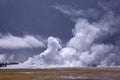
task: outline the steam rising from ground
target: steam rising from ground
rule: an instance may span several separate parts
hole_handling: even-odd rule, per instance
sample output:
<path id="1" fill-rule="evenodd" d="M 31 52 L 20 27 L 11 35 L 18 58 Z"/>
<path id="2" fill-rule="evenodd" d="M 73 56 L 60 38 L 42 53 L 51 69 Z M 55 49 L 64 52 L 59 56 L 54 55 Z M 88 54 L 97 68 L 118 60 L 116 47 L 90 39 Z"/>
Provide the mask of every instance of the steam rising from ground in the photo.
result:
<path id="1" fill-rule="evenodd" d="M 103 38 L 109 36 L 107 35 L 112 35 L 118 32 L 118 25 L 116 28 L 117 23 L 119 20 L 115 18 L 113 12 L 109 11 L 97 21 L 95 22 L 91 22 L 86 18 L 82 18 L 80 17 L 75 20 L 76 24 L 75 23 L 75 27 L 72 31 L 74 36 L 67 42 L 65 47 L 61 47 L 63 46 L 61 45 L 59 39 L 55 38 L 57 37 L 52 37 L 52 36 L 48 38 L 48 42 L 47 49 L 43 52 L 38 55 L 31 57 L 26 61 L 25 62 L 18 65 L 20 67 L 58 67 L 73 67 L 90 66 L 119 66 L 120 64 L 120 57 L 119 59 L 120 54 L 119 47 L 112 43 L 109 44 L 102 41 Z M 60 10 L 64 11 L 66 10 L 62 10 L 60 7 Z M 69 12 L 68 10 L 67 14 Z M 58 7 L 57 9 L 59 9 Z"/>
<path id="2" fill-rule="evenodd" d="M 104 34 L 109 33 L 107 31 L 103 29 L 98 27 L 97 24 L 90 23 L 86 20 L 82 19 L 78 19 L 80 20 L 77 20 L 74 31 L 74 35 L 70 40 L 65 47 L 61 47 L 63 46 L 59 43 L 59 39 L 58 39 L 54 37 L 49 37 L 48 40 L 48 47 L 45 51 L 40 54 L 28 59 L 28 60 L 21 64 L 19 64 L 20 66 L 25 67 L 29 65 L 29 67 L 72 67 L 89 66 L 108 66 L 119 65 L 119 63 L 116 63 L 117 59 L 119 59 L 120 58 L 116 58 L 116 60 L 112 61 L 113 59 L 114 58 L 118 56 L 118 55 L 114 50 L 116 47 L 114 45 L 110 44 L 99 43 L 95 43 L 95 39 L 96 40 L 102 37 Z M 106 25 L 105 23 L 104 25 Z M 104 33 L 103 35 L 103 31 Z"/>

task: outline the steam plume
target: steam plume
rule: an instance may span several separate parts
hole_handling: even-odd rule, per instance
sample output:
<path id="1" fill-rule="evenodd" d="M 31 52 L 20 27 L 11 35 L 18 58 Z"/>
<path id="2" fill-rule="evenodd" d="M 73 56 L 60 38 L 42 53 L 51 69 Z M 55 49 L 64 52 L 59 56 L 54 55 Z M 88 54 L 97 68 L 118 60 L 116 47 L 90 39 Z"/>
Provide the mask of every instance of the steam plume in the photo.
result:
<path id="1" fill-rule="evenodd" d="M 29 65 L 29 67 L 72 67 L 91 66 L 119 66 L 120 64 L 119 60 L 120 61 L 119 57 L 120 55 L 119 46 L 111 42 L 109 43 L 105 42 L 106 38 L 109 37 L 110 37 L 111 40 L 111 35 L 116 35 L 114 34 L 119 33 L 118 27 L 119 25 L 119 15 L 115 16 L 115 14 L 113 10 L 108 9 L 110 7 L 107 6 L 103 7 L 102 9 L 105 14 L 101 14 L 95 13 L 95 15 L 98 14 L 100 17 L 95 18 L 98 20 L 94 21 L 90 21 L 88 17 L 85 17 L 85 16 L 81 18 L 82 14 L 81 12 L 79 13 L 81 14 L 77 13 L 78 17 L 75 21 L 76 22 L 75 27 L 72 31 L 73 31 L 73 37 L 67 42 L 65 47 L 62 46 L 57 38 L 53 37 L 49 37 L 48 40 L 48 45 L 46 50 L 38 55 L 31 57 L 26 61 L 23 63 L 19 64 L 19 66 L 24 67 Z M 71 12 L 66 9 L 63 8 L 65 7 L 59 7 L 58 5 L 57 9 L 64 13 L 69 15 L 70 16 L 76 15 L 75 10 Z M 106 7 L 108 8 L 104 8 Z M 107 9 L 107 11 L 105 10 Z M 83 10 L 82 12 L 84 12 Z M 93 14 L 92 12 L 91 14 Z M 74 14 L 73 12 L 74 11 Z"/>

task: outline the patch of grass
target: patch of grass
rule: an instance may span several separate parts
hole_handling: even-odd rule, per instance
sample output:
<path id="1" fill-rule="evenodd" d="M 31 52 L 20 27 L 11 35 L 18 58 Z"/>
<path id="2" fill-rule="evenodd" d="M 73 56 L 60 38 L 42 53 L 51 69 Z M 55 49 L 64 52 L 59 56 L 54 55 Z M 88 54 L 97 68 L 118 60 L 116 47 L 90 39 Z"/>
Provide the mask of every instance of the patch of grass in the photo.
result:
<path id="1" fill-rule="evenodd" d="M 119 69 L 115 68 L 57 68 L 53 69 L 0 69 L 0 80 L 120 80 L 120 69 L 118 68 Z"/>

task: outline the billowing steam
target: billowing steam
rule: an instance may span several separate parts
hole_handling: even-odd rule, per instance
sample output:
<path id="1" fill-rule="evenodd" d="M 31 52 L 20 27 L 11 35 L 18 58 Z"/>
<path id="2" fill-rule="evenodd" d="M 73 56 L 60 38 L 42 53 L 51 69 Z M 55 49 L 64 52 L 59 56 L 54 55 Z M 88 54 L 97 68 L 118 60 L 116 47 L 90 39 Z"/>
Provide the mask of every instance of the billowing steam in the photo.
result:
<path id="1" fill-rule="evenodd" d="M 14 36 L 11 34 L 6 35 L 0 34 L 0 48 L 3 49 L 15 49 L 28 48 L 40 47 L 44 47 L 45 45 L 43 41 L 36 38 L 36 37 L 29 35 L 25 35 L 24 37 L 20 37 Z M 14 41 L 14 45 L 13 43 Z"/>
<path id="2" fill-rule="evenodd" d="M 119 46 L 111 42 L 112 43 L 106 43 L 104 39 L 105 39 L 109 36 L 110 39 L 110 36 L 116 34 L 118 31 L 119 33 L 118 27 L 119 23 L 118 25 L 119 20 L 117 15 L 117 17 L 114 16 L 114 12 L 110 11 L 107 10 L 106 14 L 104 14 L 96 21 L 89 21 L 89 18 L 81 18 L 81 16 L 79 17 L 75 20 L 76 22 L 75 27 L 72 31 L 74 36 L 67 42 L 65 47 L 62 46 L 57 38 L 53 37 L 52 36 L 48 38 L 48 42 L 47 49 L 43 52 L 38 55 L 31 57 L 26 61 L 25 62 L 18 65 L 20 67 L 41 67 L 72 67 L 91 66 L 119 66 L 120 64 L 120 60 L 119 56 L 120 56 Z M 64 11 L 65 11 L 60 8 L 56 8 Z M 66 12 L 69 13 L 69 12 L 70 11 Z"/>
<path id="3" fill-rule="evenodd" d="M 12 55 L 8 56 L 4 54 L 0 54 L 0 63 L 7 63 L 15 61 L 14 60 L 14 55 Z"/>

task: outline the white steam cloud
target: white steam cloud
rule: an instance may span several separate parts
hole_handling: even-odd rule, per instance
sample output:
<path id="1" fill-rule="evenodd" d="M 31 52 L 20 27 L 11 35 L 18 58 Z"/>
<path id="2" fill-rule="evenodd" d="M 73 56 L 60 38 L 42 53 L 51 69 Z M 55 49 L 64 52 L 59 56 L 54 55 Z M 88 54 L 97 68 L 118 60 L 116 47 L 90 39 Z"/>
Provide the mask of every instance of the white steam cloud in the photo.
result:
<path id="1" fill-rule="evenodd" d="M 94 42 L 95 40 L 101 37 L 101 33 L 105 32 L 107 30 L 102 29 L 95 24 L 90 23 L 86 20 L 84 19 L 80 19 L 78 20 L 77 20 L 74 31 L 74 35 L 67 44 L 65 48 L 64 46 L 63 49 L 60 44 L 58 39 L 54 37 L 49 37 L 48 40 L 48 47 L 45 51 L 40 54 L 33 57 L 31 57 L 26 61 L 23 63 L 19 64 L 19 67 L 23 67 L 21 68 L 28 67 L 47 67 L 72 67 L 89 66 L 97 66 L 102 65 L 107 66 L 107 65 L 110 60 L 106 58 L 112 55 L 111 50 L 114 49 L 114 45 L 112 45 L 97 43 Z M 114 63 L 110 64 L 108 65 L 114 65 L 112 64 Z M 102 35 L 103 37 L 103 34 Z"/>
<path id="2" fill-rule="evenodd" d="M 10 56 L 4 54 L 0 54 L 0 63 L 10 62 L 14 62 L 14 55 L 10 55 Z"/>
<path id="3" fill-rule="evenodd" d="M 10 34 L 6 35 L 2 35 L 1 33 L 0 38 L 0 48 L 3 49 L 15 49 L 24 48 L 28 48 L 41 47 L 45 47 L 45 45 L 43 41 L 33 36 L 29 35 L 25 35 L 24 37 L 20 37 L 14 36 Z"/>
<path id="4" fill-rule="evenodd" d="M 5 61 L 5 59 L 6 59 L 4 54 L 1 54 L 0 57 L 0 63 Z"/>
<path id="5" fill-rule="evenodd" d="M 72 67 L 91 66 L 119 66 L 120 64 L 120 60 L 119 56 L 120 56 L 119 46 L 117 46 L 111 43 L 112 44 L 105 43 L 101 41 L 102 39 L 103 38 L 109 35 L 111 35 L 118 31 L 118 27 L 116 27 L 117 22 L 119 22 L 119 20 L 114 17 L 114 15 L 112 11 L 108 11 L 107 13 L 103 15 L 100 19 L 95 22 L 91 22 L 87 19 L 79 17 L 78 18 L 76 21 L 75 28 L 73 29 L 73 33 L 74 35 L 67 43 L 65 47 L 62 47 L 62 46 L 57 38 L 53 37 L 49 37 L 48 40 L 48 42 L 47 49 L 43 52 L 38 55 L 31 57 L 26 61 L 24 63 L 20 63 L 20 64 L 16 66 L 11 66 L 14 67 L 23 67 L 21 68 L 28 67 L 37 67 L 39 68 L 44 67 L 42 68 L 49 67 Z M 58 6 L 58 7 L 55 8 L 58 9 L 63 12 L 69 15 L 74 15 L 73 12 L 71 13 L 65 9 Z M 74 9 L 73 11 L 75 11 Z M 81 16 L 81 13 L 80 14 Z"/>

